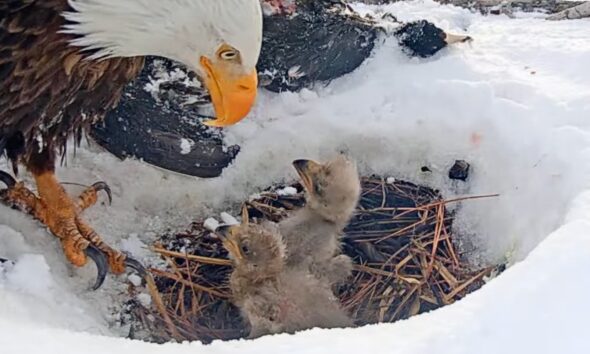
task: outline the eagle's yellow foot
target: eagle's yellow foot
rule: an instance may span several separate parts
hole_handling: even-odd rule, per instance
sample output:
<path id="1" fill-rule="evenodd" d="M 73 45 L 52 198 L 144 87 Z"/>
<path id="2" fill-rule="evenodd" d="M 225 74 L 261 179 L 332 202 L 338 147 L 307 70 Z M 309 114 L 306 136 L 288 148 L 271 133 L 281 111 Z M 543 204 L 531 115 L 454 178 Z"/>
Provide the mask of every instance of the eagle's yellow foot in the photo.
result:
<path id="1" fill-rule="evenodd" d="M 78 206 L 81 211 L 85 210 L 94 205 L 95 205 L 98 200 L 98 194 L 100 191 L 104 191 L 108 198 L 109 206 L 112 202 L 112 195 L 110 187 L 104 182 L 97 182 L 85 190 L 79 195 L 78 200 Z"/>
<path id="2" fill-rule="evenodd" d="M 39 196 L 27 189 L 22 182 L 17 182 L 8 174 L 0 171 L 0 181 L 4 182 L 9 188 L 0 191 L 0 199 L 7 204 L 18 208 L 32 215 L 48 227 L 54 235 L 60 239 L 67 259 L 76 266 L 85 266 L 89 257 L 95 262 L 98 270 L 98 275 L 93 290 L 97 289 L 102 285 L 109 267 L 112 273 L 119 274 L 123 272 L 127 266 L 137 270 L 143 277 L 147 271 L 140 263 L 113 249 L 101 240 L 96 232 L 81 219 L 79 215 L 82 211 L 96 203 L 98 191 L 104 190 L 110 199 L 110 190 L 107 185 L 102 182 L 97 183 L 82 193 L 76 202 L 70 198 L 53 173 L 47 172 L 35 176 Z"/>

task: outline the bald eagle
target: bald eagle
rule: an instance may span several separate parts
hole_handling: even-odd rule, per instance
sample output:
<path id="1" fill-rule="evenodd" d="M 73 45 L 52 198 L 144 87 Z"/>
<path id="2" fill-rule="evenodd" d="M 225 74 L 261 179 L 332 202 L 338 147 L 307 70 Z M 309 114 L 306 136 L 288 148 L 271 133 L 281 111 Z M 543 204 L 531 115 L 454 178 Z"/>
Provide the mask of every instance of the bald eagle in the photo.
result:
<path id="1" fill-rule="evenodd" d="M 259 0 L 2 0 L 0 4 L 0 153 L 5 153 L 12 163 L 15 175 L 19 164 L 24 164 L 34 177 L 38 194 L 32 192 L 6 172 L 0 173 L 0 178 L 8 187 L 0 192 L 0 198 L 6 203 L 27 212 L 42 222 L 61 242 L 66 257 L 75 266 L 84 266 L 89 256 L 96 264 L 99 274 L 94 288 L 100 287 L 108 269 L 115 274 L 123 272 L 127 266 L 138 268 L 139 263 L 107 245 L 80 216 L 81 212 L 94 204 L 100 191 L 110 192 L 106 183 L 96 183 L 75 199 L 69 197 L 55 176 L 56 157 L 63 152 L 70 137 L 80 138 L 85 130 L 116 105 L 126 84 L 133 80 L 141 71 L 146 55 L 160 56 L 181 62 L 197 73 L 209 91 L 217 118 L 206 123 L 212 126 L 224 126 L 236 123 L 247 115 L 255 100 L 257 89 L 256 67 L 262 44 L 262 15 Z"/>

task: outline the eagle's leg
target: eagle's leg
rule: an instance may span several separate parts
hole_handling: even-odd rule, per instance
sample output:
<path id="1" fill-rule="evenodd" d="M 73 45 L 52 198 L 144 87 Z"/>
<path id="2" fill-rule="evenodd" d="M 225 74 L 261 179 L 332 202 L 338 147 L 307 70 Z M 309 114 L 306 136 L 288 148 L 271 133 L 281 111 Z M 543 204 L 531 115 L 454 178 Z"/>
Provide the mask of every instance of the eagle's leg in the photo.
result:
<path id="1" fill-rule="evenodd" d="M 94 230 L 88 225 L 78 217 L 76 217 L 75 221 L 79 232 L 85 239 L 89 241 L 94 245 L 106 255 L 108 260 L 109 266 L 112 272 L 116 274 L 120 274 L 124 272 L 126 267 L 126 255 L 120 252 L 115 250 L 106 244 Z"/>
<path id="2" fill-rule="evenodd" d="M 87 258 L 84 252 L 89 242 L 80 231 L 77 224 L 77 217 L 80 210 L 68 195 L 63 187 L 58 181 L 55 175 L 52 171 L 48 171 L 38 174 L 33 173 L 38 189 L 39 197 L 45 206 L 45 218 L 41 220 L 51 231 L 53 234 L 61 240 L 64 252 L 69 261 L 76 266 L 83 266 L 87 263 Z"/>
<path id="3" fill-rule="evenodd" d="M 0 199 L 5 203 L 18 208 L 22 211 L 30 214 L 43 223 L 46 223 L 46 207 L 41 199 L 40 199 L 31 191 L 25 187 L 23 182 L 17 182 L 9 175 L 2 171 L 0 171 L 0 179 L 9 187 L 0 191 Z"/>
<path id="4" fill-rule="evenodd" d="M 31 215 L 47 226 L 53 231 L 50 225 L 52 222 L 52 214 L 44 200 L 38 197 L 21 182 L 16 182 L 13 177 L 0 170 L 0 181 L 4 182 L 8 188 L 0 190 L 0 200 L 10 206 L 15 207 Z M 104 254 L 100 250 L 85 239 L 75 234 L 75 231 L 69 231 L 70 237 L 60 237 L 66 255 L 73 264 L 82 265 L 86 263 L 86 257 L 90 257 L 96 264 L 98 271 L 98 275 L 93 289 L 97 289 L 104 281 L 108 268 L 107 260 Z M 74 230 L 71 224 L 65 220 L 64 223 L 66 229 Z M 71 252 L 71 250 L 82 250 L 83 255 L 79 252 Z"/>
<path id="5" fill-rule="evenodd" d="M 94 204 L 97 199 L 97 193 L 102 190 L 106 191 L 110 200 L 110 189 L 101 181 L 88 189 L 76 200 L 71 199 L 55 176 L 53 163 L 54 159 L 52 154 L 46 150 L 39 154 L 32 156 L 28 162 L 28 167 L 35 179 L 37 186 L 38 196 L 4 173 L 0 173 L 0 180 L 7 184 L 8 188 L 0 192 L 0 196 L 5 203 L 15 206 L 32 215 L 48 227 L 53 234 L 60 239 L 67 259 L 76 266 L 84 266 L 87 262 L 88 257 L 95 261 L 99 274 L 94 289 L 98 288 L 104 280 L 108 267 L 115 275 L 124 272 L 126 267 L 134 268 L 142 275 L 146 274 L 145 268 L 138 262 L 113 249 L 104 243 L 95 231 L 82 220 L 79 214 L 86 208 Z"/>

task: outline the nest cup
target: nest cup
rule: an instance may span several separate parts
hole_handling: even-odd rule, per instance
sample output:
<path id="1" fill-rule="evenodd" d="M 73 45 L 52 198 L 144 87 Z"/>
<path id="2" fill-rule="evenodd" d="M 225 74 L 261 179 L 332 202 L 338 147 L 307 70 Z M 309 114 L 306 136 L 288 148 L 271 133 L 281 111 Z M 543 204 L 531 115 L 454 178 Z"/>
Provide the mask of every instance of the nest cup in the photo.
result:
<path id="1" fill-rule="evenodd" d="M 335 290 L 342 305 L 358 326 L 382 322 L 393 322 L 448 305 L 483 286 L 484 278 L 503 267 L 474 269 L 465 262 L 453 242 L 453 214 L 446 209 L 447 204 L 466 202 L 469 198 L 445 201 L 436 190 L 402 181 L 390 181 L 372 175 L 362 179 L 362 195 L 355 214 L 343 234 L 343 252 L 353 258 L 355 265 L 352 278 Z M 130 336 L 157 342 L 193 340 L 208 342 L 217 339 L 228 340 L 246 337 L 249 332 L 248 324 L 242 319 L 239 311 L 231 302 L 231 295 L 227 282 L 232 268 L 227 253 L 217 238 L 200 222 L 196 222 L 184 233 L 163 235 L 153 249 L 167 261 L 167 270 L 151 269 L 169 316 L 162 316 L 160 311 L 145 307 L 138 303 L 131 303 L 131 313 L 136 320 Z M 277 186 L 261 194 L 259 198 L 245 202 L 241 206 L 247 208 L 252 222 L 259 222 L 263 220 L 280 221 L 292 211 L 305 205 L 305 200 L 302 186 L 294 183 L 297 193 L 291 196 L 276 192 L 283 186 Z"/>

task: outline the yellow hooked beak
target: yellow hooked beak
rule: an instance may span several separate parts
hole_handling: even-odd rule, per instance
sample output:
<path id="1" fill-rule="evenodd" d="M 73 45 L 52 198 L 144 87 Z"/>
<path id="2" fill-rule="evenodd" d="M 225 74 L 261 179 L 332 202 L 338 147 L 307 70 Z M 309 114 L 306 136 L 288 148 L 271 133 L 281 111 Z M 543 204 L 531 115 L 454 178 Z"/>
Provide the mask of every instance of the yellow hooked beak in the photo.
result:
<path id="1" fill-rule="evenodd" d="M 206 57 L 201 57 L 201 65 L 208 76 L 204 79 L 206 85 L 210 93 L 216 115 L 216 119 L 205 122 L 207 126 L 220 127 L 229 126 L 235 124 L 244 118 L 250 111 L 256 99 L 258 79 L 255 68 L 250 74 L 235 74 L 235 68 L 226 63 L 220 62 L 216 64 Z"/>

